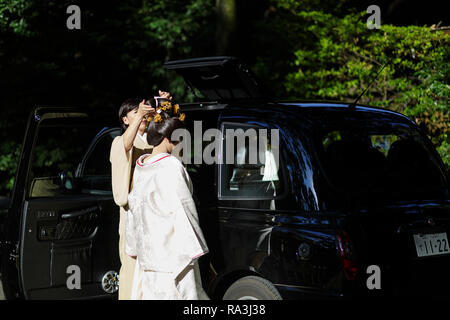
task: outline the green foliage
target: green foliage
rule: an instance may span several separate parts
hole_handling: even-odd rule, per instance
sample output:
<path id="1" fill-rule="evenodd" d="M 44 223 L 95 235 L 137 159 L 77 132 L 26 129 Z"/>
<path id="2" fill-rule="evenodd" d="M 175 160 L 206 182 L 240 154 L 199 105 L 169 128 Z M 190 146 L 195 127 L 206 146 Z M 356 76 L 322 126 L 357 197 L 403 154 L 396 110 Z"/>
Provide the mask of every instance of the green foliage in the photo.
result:
<path id="1" fill-rule="evenodd" d="M 178 101 L 191 101 L 195 98 L 175 73 L 165 71 L 162 66 L 167 60 L 216 55 L 217 32 L 216 0 L 121 0 L 97 1 L 44 0 L 1 0 L 0 5 L 0 76 L 2 119 L 0 123 L 0 196 L 11 191 L 28 112 L 36 105 L 71 105 L 108 106 L 117 109 L 122 101 L 132 96 L 143 97 L 156 93 L 157 89 L 169 90 Z M 319 0 L 274 0 L 242 2 L 236 0 L 237 18 L 237 29 L 233 37 L 235 53 L 246 61 L 271 90 L 275 97 L 309 99 L 326 99 L 353 101 L 372 80 L 380 68 L 386 64 L 385 68 L 360 102 L 399 111 L 414 119 L 429 136 L 446 164 L 450 166 L 449 107 L 450 89 L 449 85 L 450 67 L 449 36 L 439 32 L 433 32 L 427 27 L 412 26 L 400 27 L 381 23 L 381 30 L 369 30 L 366 25 L 367 14 L 353 12 L 351 1 Z M 81 30 L 69 31 L 66 27 L 66 7 L 77 3 L 81 9 Z M 65 156 L 60 152 L 38 158 L 43 167 L 52 166 Z"/>
<path id="2" fill-rule="evenodd" d="M 14 184 L 14 180 L 17 164 L 18 159 L 20 154 L 21 145 L 13 141 L 6 141 L 0 144 L 0 179 L 2 179 L 2 183 L 0 185 L 0 194 L 3 195 L 9 196 Z"/>
<path id="3" fill-rule="evenodd" d="M 210 31 L 206 27 L 210 22 L 214 7 L 214 0 L 196 0 L 188 2 L 181 0 L 162 1 L 147 0 L 142 2 L 141 6 L 135 9 L 127 24 L 133 37 L 128 38 L 125 43 L 127 50 L 122 54 L 122 58 L 131 70 L 138 72 L 143 69 L 148 73 L 148 78 L 152 80 L 152 91 L 157 91 L 162 84 L 166 89 L 170 88 L 172 95 L 184 101 L 193 99 L 193 95 L 187 91 L 183 79 L 174 72 L 168 72 L 161 66 L 164 62 L 174 59 L 180 59 L 196 55 L 195 40 L 207 37 Z M 153 57 L 149 60 L 149 52 Z"/>
<path id="4" fill-rule="evenodd" d="M 339 17 L 320 11 L 301 11 L 300 1 L 290 0 L 272 0 L 276 9 L 270 22 L 281 30 L 289 30 L 285 33 L 279 33 L 292 55 L 289 59 L 284 59 L 282 68 L 286 71 L 283 75 L 272 75 L 271 82 L 284 84 L 276 86 L 278 95 L 286 97 L 286 92 L 292 98 L 337 100 L 350 102 L 355 100 L 362 91 L 373 81 L 372 86 L 358 103 L 382 107 L 403 113 L 418 123 L 430 137 L 447 166 L 450 166 L 449 146 L 450 110 L 449 106 L 450 94 L 450 37 L 442 32 L 433 32 L 429 27 L 381 25 L 380 30 L 366 28 L 366 13 L 349 14 Z M 267 62 L 275 57 L 261 58 L 256 65 L 258 73 L 271 76 L 266 69 Z M 375 80 L 375 76 L 384 65 L 386 66 Z"/>
<path id="5" fill-rule="evenodd" d="M 15 34 L 24 36 L 28 36 L 32 35 L 32 33 L 28 26 L 27 20 L 24 18 L 24 14 L 27 13 L 30 6 L 30 1 L 24 0 L 2 0 L 0 3 L 0 31 L 5 32 L 11 32 Z"/>
<path id="6" fill-rule="evenodd" d="M 214 0 L 196 0 L 192 1 L 172 0 L 87 1 L 51 0 L 1 0 L 0 6 L 0 85 L 2 92 L 0 99 L 2 118 L 0 125 L 0 196 L 9 193 L 13 185 L 16 164 L 19 156 L 17 150 L 23 138 L 28 113 L 35 105 L 67 105 L 108 106 L 117 111 L 121 102 L 130 97 L 147 97 L 157 93 L 158 89 L 169 90 L 178 101 L 192 100 L 193 96 L 187 89 L 182 79 L 174 73 L 166 73 L 162 66 L 165 61 L 202 55 L 198 48 L 204 48 L 205 39 L 213 39 L 214 28 L 208 28 L 214 15 Z M 66 29 L 67 7 L 73 4 L 79 5 L 81 12 L 81 30 L 70 30 Z M 65 155 L 56 151 L 51 154 L 42 154 L 38 160 L 44 167 L 51 166 Z"/>

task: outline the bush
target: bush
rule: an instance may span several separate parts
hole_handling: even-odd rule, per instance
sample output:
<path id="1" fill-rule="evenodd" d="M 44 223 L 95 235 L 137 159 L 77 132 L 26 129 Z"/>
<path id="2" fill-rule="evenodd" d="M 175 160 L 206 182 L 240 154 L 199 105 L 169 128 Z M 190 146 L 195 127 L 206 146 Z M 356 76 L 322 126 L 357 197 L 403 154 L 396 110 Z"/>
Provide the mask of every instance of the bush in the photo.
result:
<path id="1" fill-rule="evenodd" d="M 292 98 L 337 100 L 351 102 L 374 80 L 372 85 L 358 103 L 382 107 L 403 113 L 417 122 L 431 139 L 446 165 L 450 166 L 449 132 L 450 122 L 450 114 L 448 106 L 450 98 L 450 65 L 450 36 L 442 32 L 434 32 L 429 27 L 381 25 L 381 29 L 368 29 L 366 23 L 368 17 L 367 13 L 351 14 L 340 17 L 317 11 L 298 11 L 299 2 L 290 0 L 272 1 L 276 8 L 270 22 L 278 29 L 287 50 L 293 54 L 282 62 L 285 73 L 281 76 L 268 70 L 268 60 L 277 58 L 273 57 L 261 57 L 255 67 L 258 73 L 270 77 L 278 94 L 285 97 L 287 93 Z M 382 67 L 385 66 L 377 78 L 373 79 Z M 288 30 L 285 34 L 280 30 Z"/>

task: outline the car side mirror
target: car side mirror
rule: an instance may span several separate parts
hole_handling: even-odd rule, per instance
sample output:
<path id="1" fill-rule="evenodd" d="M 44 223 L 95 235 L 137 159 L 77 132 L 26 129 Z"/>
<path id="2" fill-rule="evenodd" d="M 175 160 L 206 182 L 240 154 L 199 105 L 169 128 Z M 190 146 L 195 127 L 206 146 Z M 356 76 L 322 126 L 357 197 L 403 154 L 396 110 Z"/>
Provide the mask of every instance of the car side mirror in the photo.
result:
<path id="1" fill-rule="evenodd" d="M 10 198 L 2 196 L 0 196 L 0 210 L 5 210 L 9 209 L 10 203 Z"/>
<path id="2" fill-rule="evenodd" d="M 61 193 L 69 193 L 75 191 L 79 189 L 79 179 L 75 178 L 73 178 L 71 174 L 70 175 L 68 171 L 64 170 L 58 174 L 59 185 L 60 187 Z"/>

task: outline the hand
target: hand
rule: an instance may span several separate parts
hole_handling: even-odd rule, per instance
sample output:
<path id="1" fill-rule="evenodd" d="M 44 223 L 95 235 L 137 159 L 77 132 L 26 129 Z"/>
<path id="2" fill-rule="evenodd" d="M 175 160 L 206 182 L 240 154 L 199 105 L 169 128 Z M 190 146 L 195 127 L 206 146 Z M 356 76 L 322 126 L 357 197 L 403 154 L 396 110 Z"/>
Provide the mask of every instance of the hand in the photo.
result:
<path id="1" fill-rule="evenodd" d="M 159 95 L 160 97 L 168 99 L 170 102 L 172 99 L 172 97 L 170 93 L 168 92 L 166 92 L 159 90 Z"/>
<path id="2" fill-rule="evenodd" d="M 146 115 L 150 115 L 155 114 L 155 108 L 154 108 L 149 105 L 145 104 L 145 100 L 142 100 L 140 104 L 139 105 L 137 113 L 141 119 L 145 117 Z"/>

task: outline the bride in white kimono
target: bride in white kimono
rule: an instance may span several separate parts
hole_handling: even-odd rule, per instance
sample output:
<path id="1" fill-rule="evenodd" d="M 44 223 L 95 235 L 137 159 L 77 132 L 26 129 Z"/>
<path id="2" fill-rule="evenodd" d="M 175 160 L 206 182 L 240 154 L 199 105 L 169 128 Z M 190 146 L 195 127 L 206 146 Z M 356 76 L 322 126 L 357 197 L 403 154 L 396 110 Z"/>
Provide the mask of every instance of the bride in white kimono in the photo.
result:
<path id="1" fill-rule="evenodd" d="M 136 268 L 132 288 L 132 299 L 185 300 L 209 299 L 202 287 L 198 262 L 198 258 L 207 253 L 208 249 L 202 232 L 200 228 L 196 208 L 192 196 L 192 183 L 186 170 L 180 161 L 170 154 L 175 145 L 170 139 L 172 133 L 175 129 L 184 127 L 182 121 L 177 117 L 171 117 L 168 113 L 160 111 L 149 123 L 147 138 L 149 144 L 154 146 L 152 154 L 143 155 L 137 161 L 134 174 L 134 186 L 128 198 L 129 210 L 127 214 L 126 239 L 126 253 L 137 258 Z M 180 118 L 184 120 L 183 113 Z"/>

